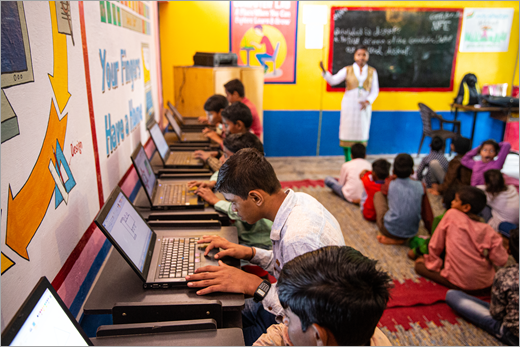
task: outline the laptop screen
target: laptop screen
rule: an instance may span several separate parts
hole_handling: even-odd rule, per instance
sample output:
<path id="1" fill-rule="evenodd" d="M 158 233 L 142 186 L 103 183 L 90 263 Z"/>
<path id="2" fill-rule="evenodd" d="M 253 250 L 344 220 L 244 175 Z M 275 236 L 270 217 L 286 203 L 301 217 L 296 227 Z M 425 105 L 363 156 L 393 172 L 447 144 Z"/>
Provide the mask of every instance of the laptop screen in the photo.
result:
<path id="1" fill-rule="evenodd" d="M 149 197 L 152 198 L 153 196 L 153 189 L 156 181 L 156 177 L 151 167 L 151 165 L 148 159 L 145 151 L 143 147 L 141 147 L 137 155 L 134 160 L 135 165 L 138 172 L 142 181 L 142 183 L 147 192 Z"/>
<path id="2" fill-rule="evenodd" d="M 105 219 L 101 222 L 103 226 L 138 269 L 143 272 L 146 257 L 152 235 L 152 231 L 121 191 L 118 195 Z"/>
<path id="3" fill-rule="evenodd" d="M 68 313 L 64 309 L 50 290 L 47 288 L 39 298 L 33 298 L 37 302 L 10 344 L 12 346 L 88 346 L 89 343 L 71 320 Z"/>
<path id="4" fill-rule="evenodd" d="M 156 122 L 150 129 L 150 133 L 156 146 L 159 153 L 163 160 L 166 160 L 166 156 L 169 149 L 169 147 L 160 128 L 158 124 Z"/>
<path id="5" fill-rule="evenodd" d="M 165 114 L 169 122 L 176 134 L 180 137 L 182 134 L 180 126 L 177 123 L 173 117 L 173 115 L 170 110 L 166 110 Z"/>
<path id="6" fill-rule="evenodd" d="M 172 111 L 179 120 L 183 123 L 184 123 L 184 119 L 183 117 L 177 109 L 173 106 L 171 108 Z"/>

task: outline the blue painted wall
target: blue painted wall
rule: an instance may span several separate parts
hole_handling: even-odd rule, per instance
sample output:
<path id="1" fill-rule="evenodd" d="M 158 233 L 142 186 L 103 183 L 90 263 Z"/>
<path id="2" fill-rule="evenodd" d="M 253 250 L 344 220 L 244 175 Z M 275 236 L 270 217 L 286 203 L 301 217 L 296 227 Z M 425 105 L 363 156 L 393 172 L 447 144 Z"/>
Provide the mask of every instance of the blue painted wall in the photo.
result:
<path id="1" fill-rule="evenodd" d="M 264 110 L 264 145 L 267 156 L 315 156 L 317 152 L 317 147 L 319 124 L 319 111 L 272 111 Z M 395 154 L 404 152 L 412 154 L 417 153 L 422 133 L 422 124 L 419 111 L 375 111 L 372 115 L 372 120 L 368 145 L 367 154 Z M 322 117 L 319 156 L 343 155 L 338 139 L 340 111 L 323 111 Z M 478 113 L 474 139 L 474 147 L 490 137 L 498 141 L 502 140 L 504 123 L 490 117 L 489 113 Z M 461 135 L 470 138 L 473 121 L 473 113 L 459 112 L 458 117 L 462 124 Z M 431 139 L 427 137 L 422 145 L 421 153 L 428 153 Z M 438 112 L 444 119 L 453 120 L 453 115 L 450 111 Z M 439 121 L 433 120 L 433 129 L 439 129 Z M 451 130 L 451 125 L 447 124 L 445 130 Z"/>

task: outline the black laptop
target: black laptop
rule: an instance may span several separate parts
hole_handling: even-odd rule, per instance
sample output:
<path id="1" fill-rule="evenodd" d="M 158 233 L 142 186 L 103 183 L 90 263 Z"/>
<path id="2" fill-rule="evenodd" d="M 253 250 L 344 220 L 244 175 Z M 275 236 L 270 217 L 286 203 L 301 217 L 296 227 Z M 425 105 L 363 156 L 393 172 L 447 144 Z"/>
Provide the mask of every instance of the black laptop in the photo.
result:
<path id="1" fill-rule="evenodd" d="M 190 143 L 204 143 L 206 144 L 210 142 L 210 139 L 206 137 L 200 132 L 183 132 L 179 125 L 175 120 L 172 113 L 169 109 L 165 109 L 165 114 L 168 121 L 179 138 L 179 142 Z"/>
<path id="2" fill-rule="evenodd" d="M 148 129 L 155 145 L 158 151 L 164 167 L 183 168 L 201 168 L 204 166 L 204 162 L 201 159 L 193 157 L 194 151 L 171 151 L 158 124 L 154 121 Z"/>
<path id="3" fill-rule="evenodd" d="M 93 344 L 83 330 L 59 296 L 46 277 L 42 277 L 37 284 L 9 324 L 2 333 L 1 340 L 2 345 L 17 346 L 88 346 Z"/>
<path id="4" fill-rule="evenodd" d="M 181 114 L 176 108 L 176 107 L 172 105 L 170 101 L 167 102 L 167 103 L 170 110 L 174 115 L 181 127 L 181 128 L 192 129 L 198 129 L 202 130 L 206 127 L 210 127 L 210 125 L 206 124 L 200 123 L 197 118 L 190 117 L 188 118 L 184 118 Z"/>
<path id="5" fill-rule="evenodd" d="M 149 200 L 152 209 L 204 209 L 204 201 L 192 190 L 187 187 L 187 181 L 182 181 L 170 179 L 158 179 L 154 171 L 143 147 L 140 142 L 132 154 L 131 158 L 132 162 L 144 189 L 145 193 Z"/>
<path id="6" fill-rule="evenodd" d="M 167 288 L 175 284 L 181 284 L 186 285 L 185 277 L 193 273 L 199 267 L 210 265 L 218 266 L 218 262 L 213 257 L 220 249 L 214 249 L 205 257 L 197 242 L 203 234 L 196 236 L 191 233 L 185 232 L 186 237 L 182 237 L 182 231 L 176 230 L 152 230 L 118 186 L 116 186 L 105 204 L 94 220 L 96 224 L 137 274 L 143 282 L 144 288 Z"/>

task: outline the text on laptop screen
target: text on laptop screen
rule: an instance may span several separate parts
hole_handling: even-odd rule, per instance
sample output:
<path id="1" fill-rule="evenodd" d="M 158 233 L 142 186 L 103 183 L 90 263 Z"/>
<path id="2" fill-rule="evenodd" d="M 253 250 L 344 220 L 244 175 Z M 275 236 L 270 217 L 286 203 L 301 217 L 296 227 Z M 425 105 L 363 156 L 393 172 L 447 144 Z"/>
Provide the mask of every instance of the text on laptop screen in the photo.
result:
<path id="1" fill-rule="evenodd" d="M 49 289 L 46 289 L 42 296 L 15 337 L 11 342 L 11 346 L 88 346 L 88 344 L 66 313 L 52 294 Z"/>
<path id="2" fill-rule="evenodd" d="M 143 269 L 152 234 L 152 231 L 144 221 L 132 205 L 126 198 L 123 193 L 119 193 L 114 203 L 102 224 L 138 269 L 143 272 Z"/>
<path id="3" fill-rule="evenodd" d="M 142 182 L 149 196 L 152 197 L 153 195 L 153 189 L 156 181 L 156 177 L 152 169 L 151 165 L 143 148 L 141 148 L 139 152 L 134 161 L 139 174 L 142 180 Z"/>
<path id="4" fill-rule="evenodd" d="M 159 153 L 163 160 L 166 160 L 166 154 L 169 148 L 169 147 L 162 133 L 158 124 L 155 124 L 150 130 L 151 135 Z"/>
<path id="5" fill-rule="evenodd" d="M 174 118 L 172 113 L 168 110 L 166 110 L 166 116 L 170 124 L 174 130 L 176 134 L 180 137 L 182 134 L 180 126 L 177 123 Z"/>

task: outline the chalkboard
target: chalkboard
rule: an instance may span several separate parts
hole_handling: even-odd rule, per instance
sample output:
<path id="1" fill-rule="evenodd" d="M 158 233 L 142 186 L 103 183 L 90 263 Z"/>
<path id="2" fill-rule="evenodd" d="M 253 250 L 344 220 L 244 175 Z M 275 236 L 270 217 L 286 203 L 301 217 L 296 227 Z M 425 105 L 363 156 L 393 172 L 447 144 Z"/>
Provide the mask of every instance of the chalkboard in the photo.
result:
<path id="1" fill-rule="evenodd" d="M 331 25 L 329 55 L 329 71 L 334 74 L 344 67 L 353 64 L 353 54 L 356 46 L 362 44 L 368 46 L 369 56 L 368 65 L 377 69 L 380 89 L 390 91 L 453 91 L 453 78 L 459 41 L 463 9 L 427 9 L 421 8 L 411 9 L 331 7 Z M 330 91 L 344 91 L 345 82 L 340 85 L 326 88 Z"/>

